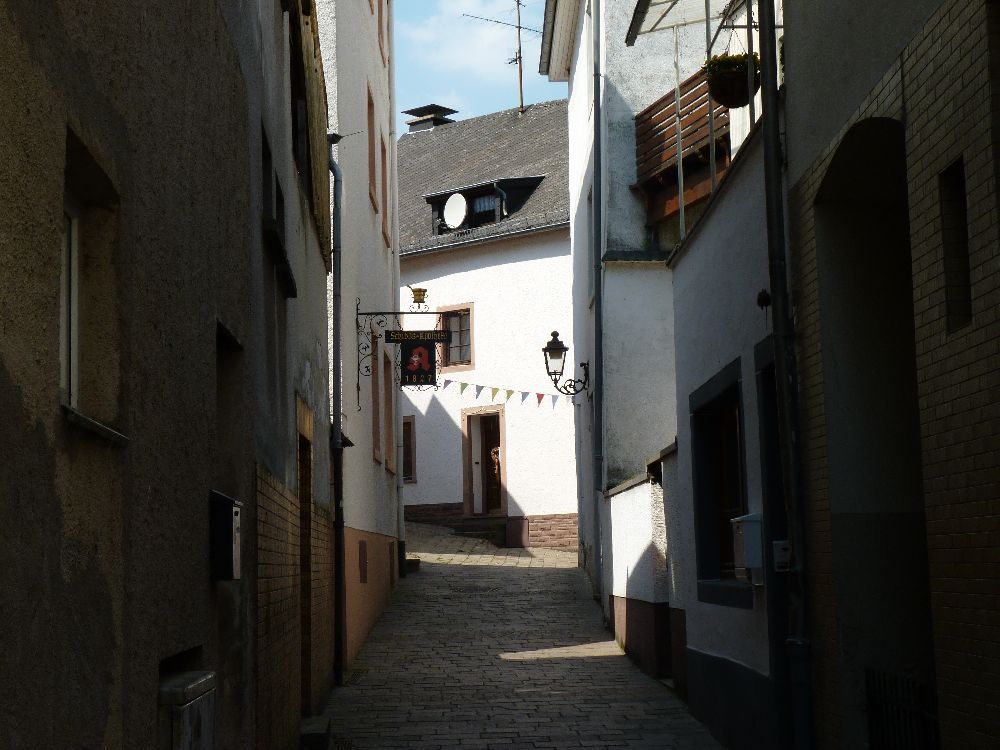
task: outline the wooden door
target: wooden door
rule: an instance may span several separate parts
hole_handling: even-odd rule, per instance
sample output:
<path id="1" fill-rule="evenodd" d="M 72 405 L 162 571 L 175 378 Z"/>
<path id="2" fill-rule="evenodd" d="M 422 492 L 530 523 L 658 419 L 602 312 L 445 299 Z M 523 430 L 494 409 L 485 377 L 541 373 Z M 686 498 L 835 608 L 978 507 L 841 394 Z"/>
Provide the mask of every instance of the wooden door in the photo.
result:
<path id="1" fill-rule="evenodd" d="M 502 457 L 500 453 L 500 430 L 499 415 L 482 415 L 480 419 L 481 440 L 482 494 L 484 500 L 483 507 L 484 512 L 488 514 L 498 514 L 502 512 L 501 493 Z"/>

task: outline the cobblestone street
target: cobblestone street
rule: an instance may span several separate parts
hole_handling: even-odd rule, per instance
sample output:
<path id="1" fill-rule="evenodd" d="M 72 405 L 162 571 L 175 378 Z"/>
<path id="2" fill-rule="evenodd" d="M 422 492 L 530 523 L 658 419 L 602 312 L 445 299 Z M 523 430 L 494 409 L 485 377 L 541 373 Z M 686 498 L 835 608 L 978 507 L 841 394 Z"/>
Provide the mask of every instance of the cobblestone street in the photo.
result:
<path id="1" fill-rule="evenodd" d="M 407 551 L 421 558 L 421 570 L 400 582 L 393 599 L 347 677 L 348 685 L 334 690 L 328 708 L 336 750 L 363 748 L 642 748 L 699 750 L 720 747 L 666 686 L 640 672 L 623 654 L 604 627 L 583 573 L 577 568 L 575 551 L 497 549 L 489 543 L 452 536 L 446 529 L 409 524 Z"/>

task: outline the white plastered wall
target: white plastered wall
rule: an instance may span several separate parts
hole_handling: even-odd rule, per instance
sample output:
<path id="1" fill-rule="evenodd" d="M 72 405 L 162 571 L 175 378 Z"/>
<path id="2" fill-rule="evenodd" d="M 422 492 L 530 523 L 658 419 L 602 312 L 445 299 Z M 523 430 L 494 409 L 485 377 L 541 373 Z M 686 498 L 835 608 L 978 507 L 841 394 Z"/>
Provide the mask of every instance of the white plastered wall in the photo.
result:
<path id="1" fill-rule="evenodd" d="M 689 396 L 737 357 L 740 363 L 745 472 L 748 512 L 755 513 L 762 510 L 762 479 L 754 347 L 770 334 L 770 317 L 755 304 L 758 290 L 769 288 L 763 197 L 763 154 L 759 138 L 739 157 L 746 161 L 729 176 L 719 201 L 674 268 L 678 399 L 683 415 L 678 428 L 678 481 L 677 502 L 668 506 L 667 524 L 678 538 L 695 540 L 695 515 L 689 407 Z M 754 587 L 754 609 L 743 609 L 700 602 L 697 593 L 697 566 L 694 542 L 679 550 L 680 600 L 686 610 L 688 647 L 743 663 L 763 674 L 769 674 L 767 622 L 763 587 Z"/>
<path id="2" fill-rule="evenodd" d="M 383 462 L 373 460 L 372 398 L 370 377 L 360 377 L 360 411 L 356 391 L 358 352 L 355 324 L 355 301 L 360 297 L 362 310 L 394 310 L 397 301 L 398 261 L 395 251 L 396 224 L 395 189 L 389 189 L 389 206 L 382 202 L 380 139 L 385 141 L 388 163 L 386 171 L 393 185 L 395 181 L 395 153 L 392 33 L 392 2 L 387 2 L 384 60 L 378 44 L 377 15 L 365 0 L 317 0 L 316 9 L 326 64 L 330 130 L 346 136 L 335 149 L 334 154 L 344 173 L 342 226 L 342 317 L 343 409 L 341 417 L 344 434 L 355 444 L 344 452 L 344 495 L 345 523 L 352 528 L 392 536 L 399 534 L 399 506 L 394 466 L 385 466 L 385 429 L 381 435 Z M 375 103 L 375 139 L 378 212 L 369 197 L 367 98 L 369 86 Z M 388 210 L 391 246 L 387 247 L 382 230 L 383 212 Z M 371 361 L 382 363 L 381 344 Z M 400 434 L 399 417 L 396 413 L 396 437 Z"/>
<path id="3" fill-rule="evenodd" d="M 572 344 L 568 231 L 560 230 L 405 258 L 401 270 L 400 309 L 407 309 L 412 299 L 407 284 L 426 288 L 430 309 L 473 303 L 473 369 L 444 373 L 441 377 L 455 382 L 436 391 L 403 389 L 402 415 L 414 415 L 416 483 L 403 485 L 405 504 L 459 503 L 463 500 L 461 410 L 502 404 L 506 451 L 505 461 L 509 516 L 575 513 L 577 509 L 574 406 L 561 394 L 553 405 L 551 395 L 558 395 L 546 374 L 541 350 L 555 329 L 570 347 L 566 373 L 580 360 Z M 426 316 L 404 317 L 404 327 L 412 329 L 431 327 Z M 459 382 L 471 383 L 462 392 Z M 539 406 L 536 393 L 545 394 Z M 528 398 L 522 401 L 521 391 L 528 391 Z M 477 397 L 475 385 L 484 386 Z"/>

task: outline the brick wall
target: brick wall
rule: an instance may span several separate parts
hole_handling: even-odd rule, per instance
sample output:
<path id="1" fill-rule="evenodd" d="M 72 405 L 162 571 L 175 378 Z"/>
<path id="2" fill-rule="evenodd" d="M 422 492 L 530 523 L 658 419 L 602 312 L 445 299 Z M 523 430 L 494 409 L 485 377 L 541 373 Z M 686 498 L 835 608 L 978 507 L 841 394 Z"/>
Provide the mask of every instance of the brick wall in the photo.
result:
<path id="1" fill-rule="evenodd" d="M 314 505 L 311 522 L 312 549 L 311 564 L 312 584 L 311 621 L 312 705 L 311 710 L 314 714 L 320 710 L 326 695 L 333 685 L 334 643 L 334 532 L 331 512 L 327 509 Z"/>
<path id="2" fill-rule="evenodd" d="M 943 748 L 992 747 L 1000 735 L 1000 451 L 1000 275 L 997 269 L 998 243 L 994 124 L 1000 110 L 1000 39 L 995 2 L 950 0 L 938 10 L 844 126 L 839 136 L 789 193 L 789 209 L 801 403 L 803 467 L 807 505 L 807 536 L 817 735 L 821 747 L 838 747 L 837 620 L 833 575 L 822 354 L 813 203 L 831 157 L 847 129 L 862 119 L 879 116 L 899 119 L 905 126 L 921 439 L 938 704 Z M 973 322 L 953 334 L 945 332 L 944 271 L 938 200 L 938 174 L 960 156 L 965 157 L 973 308 Z"/>
<path id="3" fill-rule="evenodd" d="M 302 640 L 300 550 L 300 505 L 297 496 L 262 468 L 257 469 L 257 747 L 272 750 L 298 747 L 302 689 Z M 312 706 L 308 707 L 310 713 L 318 710 L 332 684 L 333 660 L 333 577 L 334 567 L 332 519 L 326 509 L 313 506 L 311 517 L 311 586 L 310 671 Z"/>
<path id="4" fill-rule="evenodd" d="M 552 514 L 550 515 L 540 515 L 528 517 L 529 527 L 529 547 L 541 547 L 563 549 L 578 549 L 578 525 L 577 514 Z"/>
<path id="5" fill-rule="evenodd" d="M 297 497 L 262 468 L 258 467 L 257 480 L 257 741 L 257 748 L 293 748 L 298 740 L 298 728 L 301 715 L 301 642 L 299 548 L 299 505 Z"/>

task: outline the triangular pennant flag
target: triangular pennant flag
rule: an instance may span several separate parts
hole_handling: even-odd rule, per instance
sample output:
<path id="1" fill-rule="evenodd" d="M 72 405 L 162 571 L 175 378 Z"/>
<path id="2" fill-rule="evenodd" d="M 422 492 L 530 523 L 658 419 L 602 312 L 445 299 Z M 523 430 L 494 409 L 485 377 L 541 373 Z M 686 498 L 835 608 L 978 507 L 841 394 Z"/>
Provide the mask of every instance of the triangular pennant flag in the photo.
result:
<path id="1" fill-rule="evenodd" d="M 552 395 L 551 398 L 552 404 L 552 408 L 554 409 L 558 401 L 559 397 L 558 395 Z"/>
<path id="2" fill-rule="evenodd" d="M 544 398 L 544 394 L 540 393 L 536 393 L 537 402 L 537 406 L 540 406 L 541 403 Z"/>
<path id="3" fill-rule="evenodd" d="M 445 389 L 450 385 L 451 385 L 453 381 L 452 380 L 444 379 L 443 382 L 443 388 L 445 388 Z"/>
<path id="4" fill-rule="evenodd" d="M 495 400 L 496 397 L 498 392 L 499 392 L 499 388 L 495 387 L 494 386 L 491 390 L 491 400 Z"/>
<path id="5" fill-rule="evenodd" d="M 478 398 L 484 389 L 484 386 L 478 385 L 475 386 L 476 397 L 478 400 Z"/>
<path id="6" fill-rule="evenodd" d="M 466 382 L 461 382 L 459 383 L 460 389 L 460 394 L 464 392 L 470 384 Z"/>
<path id="7" fill-rule="evenodd" d="M 505 402 L 510 399 L 514 392 L 514 391 L 509 389 L 504 392 L 506 393 Z"/>
<path id="8" fill-rule="evenodd" d="M 521 403 L 523 404 L 526 400 L 530 394 L 529 392 L 525 391 L 521 391 Z"/>

